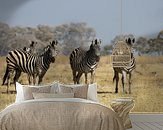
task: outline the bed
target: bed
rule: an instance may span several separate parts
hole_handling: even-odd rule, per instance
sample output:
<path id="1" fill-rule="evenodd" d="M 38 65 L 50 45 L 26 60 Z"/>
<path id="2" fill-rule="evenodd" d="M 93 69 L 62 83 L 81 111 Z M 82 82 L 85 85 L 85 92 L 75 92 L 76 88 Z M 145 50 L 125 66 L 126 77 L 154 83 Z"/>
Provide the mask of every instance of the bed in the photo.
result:
<path id="1" fill-rule="evenodd" d="M 90 90 L 87 88 L 87 98 L 84 99 L 85 94 L 80 94 L 77 90 L 84 93 L 86 86 L 82 91 L 81 86 L 75 87 L 69 87 L 61 85 L 58 88 L 58 85 L 53 85 L 49 87 L 47 86 L 41 87 L 42 89 L 34 87 L 22 87 L 28 90 L 28 96 L 24 97 L 23 100 L 21 96 L 26 93 L 19 90 L 17 92 L 16 103 L 12 104 L 0 112 L 0 130 L 125 130 L 123 120 L 119 117 L 117 113 L 105 106 L 100 104 L 96 101 L 97 95 L 90 94 L 93 90 L 93 86 Z M 32 92 L 32 99 L 29 98 Z M 70 89 L 73 93 L 68 93 Z M 42 96 L 43 91 L 47 91 Z M 21 101 L 17 98 L 21 97 Z M 61 91 L 66 93 L 60 93 Z M 28 100 L 24 99 L 28 97 Z M 46 90 L 48 87 L 49 91 Z M 57 95 L 56 93 L 57 90 Z"/>

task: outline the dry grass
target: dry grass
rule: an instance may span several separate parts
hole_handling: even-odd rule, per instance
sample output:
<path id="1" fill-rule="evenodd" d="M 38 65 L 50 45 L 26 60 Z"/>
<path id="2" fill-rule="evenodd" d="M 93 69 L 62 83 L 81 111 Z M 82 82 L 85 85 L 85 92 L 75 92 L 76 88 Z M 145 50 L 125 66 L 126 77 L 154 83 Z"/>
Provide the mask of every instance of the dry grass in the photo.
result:
<path id="1" fill-rule="evenodd" d="M 136 112 L 163 112 L 163 99 L 162 101 L 163 95 L 163 57 L 151 57 L 147 56 L 141 57 L 137 57 L 136 62 L 137 60 L 137 67 L 133 74 L 132 81 L 132 94 L 124 94 L 122 93 L 122 89 L 121 82 L 119 88 L 119 93 L 117 94 L 114 93 L 114 85 L 112 81 L 113 73 L 113 71 L 110 62 L 110 58 L 111 57 L 107 56 L 101 58 L 100 63 L 97 69 L 96 73 L 96 77 L 95 79 L 98 84 L 98 96 L 101 103 L 107 105 L 108 107 L 111 101 L 111 100 L 120 97 L 133 97 L 135 101 L 135 106 L 133 110 L 131 111 Z M 70 67 L 68 57 L 62 56 L 58 56 L 54 65 L 53 63 L 50 68 L 46 74 L 44 78 L 43 83 L 47 83 L 55 81 L 59 81 L 63 83 L 68 84 L 72 83 L 72 76 Z M 15 94 L 8 94 L 0 93 L 0 110 L 4 109 L 6 106 L 14 102 L 15 98 Z M 5 70 L 5 58 L 1 56 L 0 61 L 0 83 L 1 85 L 3 75 Z M 24 73 L 19 81 L 19 82 L 23 83 L 27 83 L 27 79 L 25 74 Z M 0 86 L 0 92 L 4 92 L 6 90 L 6 86 Z M 84 77 L 82 77 L 81 82 L 85 83 L 84 82 Z M 10 91 L 14 89 L 13 85 L 10 89 Z"/>

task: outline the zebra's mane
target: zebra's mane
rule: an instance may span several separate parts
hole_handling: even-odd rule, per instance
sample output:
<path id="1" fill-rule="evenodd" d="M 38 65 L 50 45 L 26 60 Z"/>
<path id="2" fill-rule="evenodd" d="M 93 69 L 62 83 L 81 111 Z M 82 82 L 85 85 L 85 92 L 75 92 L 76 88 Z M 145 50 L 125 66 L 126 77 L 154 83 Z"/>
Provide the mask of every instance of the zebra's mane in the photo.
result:
<path id="1" fill-rule="evenodd" d="M 41 56 L 44 56 L 46 52 L 47 53 L 49 51 L 50 47 L 50 45 L 46 45 L 48 46 L 44 47 L 43 51 L 39 54 L 37 55 Z"/>
<path id="2" fill-rule="evenodd" d="M 90 49 L 87 51 L 85 52 L 89 55 L 90 54 L 94 54 L 94 52 L 93 45 L 91 43 Z"/>

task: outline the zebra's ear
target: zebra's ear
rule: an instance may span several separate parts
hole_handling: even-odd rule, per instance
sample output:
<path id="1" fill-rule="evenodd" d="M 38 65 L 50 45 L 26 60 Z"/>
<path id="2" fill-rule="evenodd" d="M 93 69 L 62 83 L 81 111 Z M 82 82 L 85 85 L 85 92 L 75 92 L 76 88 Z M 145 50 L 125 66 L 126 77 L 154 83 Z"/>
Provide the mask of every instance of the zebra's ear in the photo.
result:
<path id="1" fill-rule="evenodd" d="M 92 41 L 92 45 L 94 43 L 93 39 Z"/>
<path id="2" fill-rule="evenodd" d="M 53 48 L 54 47 L 55 41 L 51 41 L 53 42 L 50 42 L 50 44 Z"/>
<path id="3" fill-rule="evenodd" d="M 92 44 L 90 45 L 90 49 L 93 48 L 94 42 L 93 44 L 93 40 L 92 39 Z"/>
<path id="4" fill-rule="evenodd" d="M 32 47 L 36 46 L 37 42 L 31 41 L 30 47 Z"/>
<path id="5" fill-rule="evenodd" d="M 51 43 L 52 48 L 53 47 L 58 44 L 58 41 L 57 40 L 53 40 Z"/>
<path id="6" fill-rule="evenodd" d="M 51 44 L 46 47 L 48 47 L 52 46 L 52 42 L 49 43 Z"/>
<path id="7" fill-rule="evenodd" d="M 126 38 L 126 43 L 129 45 L 131 45 L 131 41 L 132 42 L 130 38 L 128 38 L 127 40 Z"/>
<path id="8" fill-rule="evenodd" d="M 26 51 L 27 49 L 28 48 L 24 47 L 23 50 Z"/>
<path id="9" fill-rule="evenodd" d="M 34 41 L 31 41 L 30 47 L 33 47 L 34 45 Z"/>
<path id="10" fill-rule="evenodd" d="M 128 39 L 124 40 L 127 42 L 125 43 L 128 43 Z"/>
<path id="11" fill-rule="evenodd" d="M 132 42 L 134 43 L 135 42 L 135 38 L 133 38 Z"/>
<path id="12" fill-rule="evenodd" d="M 128 43 L 131 44 L 131 40 L 132 39 L 128 38 Z"/>
<path id="13" fill-rule="evenodd" d="M 95 45 L 99 44 L 98 43 L 97 39 L 95 39 Z"/>

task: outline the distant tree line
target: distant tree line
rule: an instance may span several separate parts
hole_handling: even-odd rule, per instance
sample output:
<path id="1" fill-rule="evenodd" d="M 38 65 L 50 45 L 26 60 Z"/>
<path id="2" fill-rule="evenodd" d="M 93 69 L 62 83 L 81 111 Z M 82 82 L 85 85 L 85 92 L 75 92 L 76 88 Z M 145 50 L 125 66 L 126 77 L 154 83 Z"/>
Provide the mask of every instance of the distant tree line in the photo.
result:
<path id="1" fill-rule="evenodd" d="M 75 48 L 81 46 L 85 47 L 89 46 L 91 40 L 95 38 L 96 34 L 95 30 L 91 27 L 88 27 L 86 23 L 75 23 L 63 24 L 58 26 L 52 27 L 44 25 L 38 25 L 38 26 L 34 28 L 30 27 L 21 27 L 17 26 L 15 27 L 11 27 L 8 25 L 4 23 L 0 23 L 0 55 L 6 55 L 10 49 L 11 50 L 18 48 L 23 48 L 24 46 L 28 46 L 32 40 L 36 41 L 39 43 L 38 46 L 38 51 L 45 46 L 52 40 L 56 39 L 59 41 L 60 45 L 60 52 L 66 55 L 70 54 L 71 51 Z"/>
<path id="2" fill-rule="evenodd" d="M 38 52 L 52 40 L 56 39 L 59 41 L 60 45 L 60 52 L 65 55 L 69 55 L 72 51 L 75 48 L 81 46 L 86 49 L 89 47 L 91 40 L 95 38 L 96 36 L 96 32 L 94 28 L 90 27 L 85 23 L 75 23 L 63 24 L 56 26 L 39 25 L 36 27 L 22 27 L 18 26 L 12 27 L 4 23 L 0 22 L 0 54 L 1 56 L 5 55 L 11 50 L 18 48 L 23 48 L 24 46 L 28 46 L 32 40 L 37 42 L 40 44 L 37 44 Z M 141 37 L 137 38 L 135 43 L 133 47 L 134 47 L 136 54 L 141 55 L 147 54 L 148 55 L 163 55 L 163 31 L 160 31 L 157 37 L 153 39 L 148 39 L 145 37 Z M 115 38 L 102 47 L 102 55 L 108 55 L 112 53 L 113 47 L 116 42 L 125 38 L 126 36 L 127 35 L 116 35 Z M 127 36 L 133 36 L 132 34 L 131 34 Z"/>

